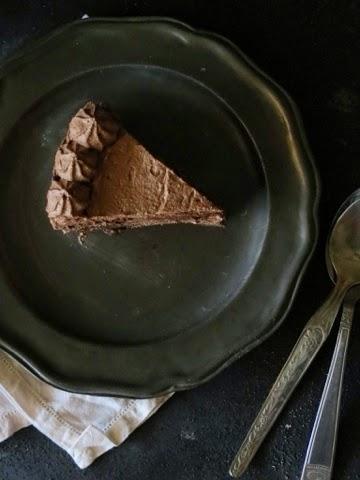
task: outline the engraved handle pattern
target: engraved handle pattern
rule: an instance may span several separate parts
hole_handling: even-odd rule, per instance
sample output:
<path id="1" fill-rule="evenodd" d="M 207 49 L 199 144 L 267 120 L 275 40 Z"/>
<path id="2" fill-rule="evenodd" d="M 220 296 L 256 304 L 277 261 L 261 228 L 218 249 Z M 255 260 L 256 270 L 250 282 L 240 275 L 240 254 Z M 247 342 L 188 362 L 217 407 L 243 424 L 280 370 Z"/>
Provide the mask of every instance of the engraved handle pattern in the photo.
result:
<path id="1" fill-rule="evenodd" d="M 260 411 L 250 429 L 232 463 L 229 472 L 231 476 L 238 477 L 244 472 L 266 436 L 290 396 L 309 366 L 323 343 L 327 337 L 335 320 L 339 307 L 349 286 L 342 283 L 338 283 L 325 302 L 311 318 L 307 324 L 273 386 Z"/>
<path id="2" fill-rule="evenodd" d="M 305 480 L 330 480 L 331 478 L 331 473 L 330 469 L 325 466 L 321 465 L 313 465 L 309 464 L 304 472 L 305 476 Z"/>
<path id="3" fill-rule="evenodd" d="M 321 328 L 315 327 L 305 330 L 296 345 L 290 356 L 288 361 L 276 381 L 265 402 L 242 445 L 230 468 L 230 474 L 235 477 L 240 475 L 244 470 L 256 452 L 260 442 L 265 437 L 279 413 L 281 406 L 295 387 L 298 382 L 301 371 L 305 369 L 320 347 L 323 340 L 323 332 Z"/>

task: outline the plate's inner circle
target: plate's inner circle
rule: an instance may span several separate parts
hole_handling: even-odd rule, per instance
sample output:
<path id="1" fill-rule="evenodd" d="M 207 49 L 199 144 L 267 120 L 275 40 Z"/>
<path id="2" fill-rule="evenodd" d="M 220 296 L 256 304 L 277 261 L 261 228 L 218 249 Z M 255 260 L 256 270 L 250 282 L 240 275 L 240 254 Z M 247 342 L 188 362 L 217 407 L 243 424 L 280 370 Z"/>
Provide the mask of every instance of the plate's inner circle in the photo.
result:
<path id="1" fill-rule="evenodd" d="M 0 240 L 2 266 L 22 299 L 42 322 L 66 334 L 87 339 L 97 343 L 135 344 L 156 341 L 173 336 L 216 317 L 234 298 L 245 285 L 261 251 L 268 221 L 268 206 L 265 180 L 256 149 L 241 122 L 221 99 L 204 86 L 176 72 L 154 67 L 125 65 L 87 73 L 61 85 L 31 108 L 13 129 L 1 148 L 0 176 L 9 180 L 0 192 L 0 213 L 2 221 Z M 228 223 L 224 229 L 182 225 L 138 229 L 111 236 L 98 233 L 89 235 L 82 247 L 74 236 L 52 231 L 45 213 L 45 198 L 51 175 L 54 154 L 64 135 L 68 120 L 85 101 L 90 99 L 106 103 L 119 114 L 126 128 L 154 154 L 210 199 L 225 209 Z"/>

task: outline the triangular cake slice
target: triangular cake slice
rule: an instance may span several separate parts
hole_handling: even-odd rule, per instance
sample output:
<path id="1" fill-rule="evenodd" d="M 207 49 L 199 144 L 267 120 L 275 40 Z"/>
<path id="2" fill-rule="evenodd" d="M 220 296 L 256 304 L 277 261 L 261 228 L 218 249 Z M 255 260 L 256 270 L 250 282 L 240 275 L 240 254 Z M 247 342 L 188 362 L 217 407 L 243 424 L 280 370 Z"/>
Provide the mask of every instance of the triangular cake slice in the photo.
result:
<path id="1" fill-rule="evenodd" d="M 175 223 L 190 223 L 215 226 L 221 224 L 224 218 L 223 211 L 194 189 L 145 149 L 139 142 L 123 129 L 117 118 L 111 112 L 89 101 L 70 121 L 66 136 L 56 153 L 52 180 L 47 196 L 47 213 L 52 226 L 64 232 L 74 231 L 84 233 L 94 230 L 115 231 L 119 229 Z"/>

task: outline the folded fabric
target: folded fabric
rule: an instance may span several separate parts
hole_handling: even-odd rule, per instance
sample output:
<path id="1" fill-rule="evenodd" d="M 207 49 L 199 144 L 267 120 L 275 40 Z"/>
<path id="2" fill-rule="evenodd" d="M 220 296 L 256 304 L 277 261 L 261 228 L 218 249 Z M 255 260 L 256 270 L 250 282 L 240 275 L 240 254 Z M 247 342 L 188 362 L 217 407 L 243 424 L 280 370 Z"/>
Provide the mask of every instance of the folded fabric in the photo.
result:
<path id="1" fill-rule="evenodd" d="M 155 412 L 171 395 L 148 399 L 129 399 L 77 394 L 66 392 L 53 387 L 42 381 L 29 372 L 21 365 L 4 352 L 0 352 L 0 441 L 5 440 L 21 428 L 32 425 L 69 453 L 79 467 L 84 468 L 91 464 L 97 457 L 115 446 L 119 445 L 140 425 Z"/>

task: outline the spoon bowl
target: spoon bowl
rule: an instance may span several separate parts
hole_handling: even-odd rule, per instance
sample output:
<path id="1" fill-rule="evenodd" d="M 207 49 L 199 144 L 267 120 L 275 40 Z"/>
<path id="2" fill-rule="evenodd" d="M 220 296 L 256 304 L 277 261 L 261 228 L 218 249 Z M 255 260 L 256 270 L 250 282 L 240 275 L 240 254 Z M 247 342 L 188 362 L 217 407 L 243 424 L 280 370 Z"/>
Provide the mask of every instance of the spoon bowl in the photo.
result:
<path id="1" fill-rule="evenodd" d="M 346 200 L 339 209 L 334 219 L 332 230 L 327 244 L 326 253 L 326 261 L 329 274 L 333 281 L 349 282 L 352 286 L 360 282 L 360 188 L 351 195 Z"/>

